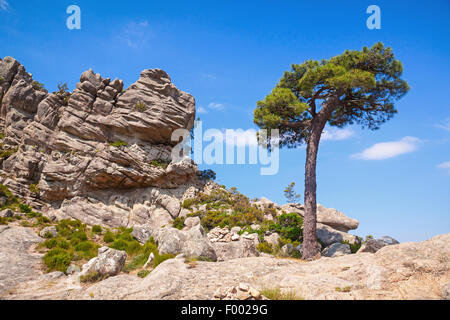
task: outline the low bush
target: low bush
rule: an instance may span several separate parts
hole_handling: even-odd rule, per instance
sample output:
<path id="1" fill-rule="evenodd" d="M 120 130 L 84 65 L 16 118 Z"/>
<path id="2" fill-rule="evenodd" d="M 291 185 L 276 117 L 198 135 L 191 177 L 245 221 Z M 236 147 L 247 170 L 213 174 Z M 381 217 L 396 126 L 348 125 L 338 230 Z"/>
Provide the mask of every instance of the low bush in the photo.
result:
<path id="1" fill-rule="evenodd" d="M 176 218 L 175 218 L 172 224 L 172 227 L 176 228 L 180 230 L 182 229 L 184 225 L 185 217 L 178 217 Z"/>
<path id="2" fill-rule="evenodd" d="M 99 225 L 94 225 L 92 228 L 92 232 L 96 234 L 101 234 L 102 232 L 102 227 Z"/>
<path id="3" fill-rule="evenodd" d="M 258 251 L 270 254 L 274 253 L 273 252 L 273 250 L 272 245 L 266 242 L 260 242 L 257 246 Z"/>
<path id="4" fill-rule="evenodd" d="M 43 260 L 44 264 L 46 265 L 49 272 L 52 271 L 57 271 L 66 272 L 67 269 L 71 262 L 71 255 L 67 250 L 59 248 L 54 248 L 49 251 L 44 255 Z"/>

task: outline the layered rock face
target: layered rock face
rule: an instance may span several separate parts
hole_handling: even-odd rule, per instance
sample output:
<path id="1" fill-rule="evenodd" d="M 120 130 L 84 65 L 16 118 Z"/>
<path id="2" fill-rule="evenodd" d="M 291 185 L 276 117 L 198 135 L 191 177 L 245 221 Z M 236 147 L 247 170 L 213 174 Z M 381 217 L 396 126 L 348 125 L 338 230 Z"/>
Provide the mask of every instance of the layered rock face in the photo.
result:
<path id="1" fill-rule="evenodd" d="M 29 203 L 50 215 L 76 218 L 88 223 L 117 227 L 143 223 L 150 217 L 149 212 L 159 211 L 159 216 L 165 216 L 166 220 L 176 217 L 180 211 L 179 200 L 190 186 L 198 186 L 197 166 L 189 160 L 171 162 L 172 147 L 180 141 L 171 141 L 171 134 L 178 129 L 191 130 L 195 115 L 195 100 L 191 95 L 176 88 L 166 73 L 160 69 L 144 70 L 137 81 L 124 91 L 122 80 L 105 78 L 90 70 L 83 72 L 73 93 L 62 90 L 50 94 L 33 80 L 22 65 L 10 56 L 0 61 L 0 79 L 1 127 L 3 134 L 2 149 L 10 155 L 1 159 L 1 183 L 7 185 L 13 193 L 27 198 Z"/>

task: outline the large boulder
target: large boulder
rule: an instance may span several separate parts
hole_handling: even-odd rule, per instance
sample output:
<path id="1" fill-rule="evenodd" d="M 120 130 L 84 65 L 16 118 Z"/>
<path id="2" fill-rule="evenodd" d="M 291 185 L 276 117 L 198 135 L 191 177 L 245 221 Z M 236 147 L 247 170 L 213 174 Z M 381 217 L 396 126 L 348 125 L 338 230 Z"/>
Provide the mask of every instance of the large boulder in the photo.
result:
<path id="1" fill-rule="evenodd" d="M 215 261 L 218 259 L 215 251 L 207 237 L 202 225 L 197 225 L 186 231 L 170 227 L 166 227 L 159 230 L 157 233 L 156 239 L 160 253 L 167 253 L 176 255 L 178 254 L 182 254 L 186 257 L 200 257 Z"/>
<path id="2" fill-rule="evenodd" d="M 348 242 L 352 244 L 359 243 L 361 239 L 356 236 L 334 229 L 326 225 L 319 223 L 317 223 L 316 231 L 318 239 L 326 246 L 330 245 L 334 243 L 340 243 L 344 241 Z"/>
<path id="3" fill-rule="evenodd" d="M 241 237 L 240 241 L 224 242 L 214 242 L 212 245 L 216 253 L 217 257 L 217 261 L 222 261 L 240 258 L 253 257 L 259 257 L 259 252 L 257 249 L 253 240 L 248 240 Z"/>
<path id="4" fill-rule="evenodd" d="M 334 243 L 322 250 L 322 256 L 329 257 L 336 257 L 348 254 L 351 254 L 351 250 L 349 245 L 347 244 L 338 243 Z"/>
<path id="5" fill-rule="evenodd" d="M 383 247 L 390 245 L 400 244 L 399 243 L 399 242 L 393 238 L 388 236 L 384 236 L 377 239 L 369 239 L 363 243 L 357 253 L 369 252 L 370 253 L 375 253 Z"/>
<path id="6" fill-rule="evenodd" d="M 95 274 L 96 277 L 103 278 L 119 274 L 123 267 L 125 263 L 127 256 L 126 251 L 116 250 L 105 246 L 98 249 L 98 256 L 90 260 L 82 266 L 82 270 L 79 277 Z"/>
<path id="7" fill-rule="evenodd" d="M 357 228 L 359 224 L 358 220 L 347 217 L 344 213 L 332 208 L 327 208 L 317 203 L 317 222 L 331 227 L 336 230 L 343 232 L 347 232 Z M 300 204 L 289 203 L 281 206 L 281 210 L 289 213 L 294 212 L 304 217 L 304 206 Z"/>

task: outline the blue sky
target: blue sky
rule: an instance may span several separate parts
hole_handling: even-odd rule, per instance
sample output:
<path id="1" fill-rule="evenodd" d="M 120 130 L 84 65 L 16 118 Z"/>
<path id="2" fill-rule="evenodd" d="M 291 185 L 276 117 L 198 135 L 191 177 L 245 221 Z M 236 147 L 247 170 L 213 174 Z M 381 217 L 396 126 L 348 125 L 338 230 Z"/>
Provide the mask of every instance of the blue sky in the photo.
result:
<path id="1" fill-rule="evenodd" d="M 450 230 L 450 103 L 447 96 L 450 88 L 450 1 L 236 1 L 135 1 L 131 4 L 124 1 L 66 1 L 0 0 L 0 56 L 14 56 L 50 91 L 55 90 L 58 82 L 67 82 L 72 90 L 82 72 L 90 68 L 106 77 L 123 79 L 126 86 L 136 81 L 141 71 L 148 68 L 160 68 L 168 72 L 176 86 L 194 95 L 204 128 L 253 128 L 252 115 L 255 104 L 269 92 L 292 63 L 300 63 L 307 59 L 329 58 L 347 49 L 358 49 L 380 41 L 393 48 L 397 58 L 403 62 L 405 78 L 411 86 L 410 92 L 396 104 L 400 113 L 376 132 L 350 127 L 343 131 L 328 131 L 326 140 L 321 143 L 318 162 L 318 202 L 328 207 L 333 207 L 360 221 L 360 226 L 354 233 L 360 235 L 390 235 L 401 241 L 420 241 Z M 218 165 L 208 166 L 217 172 L 218 182 L 238 189 L 250 197 L 265 197 L 284 204 L 283 189 L 292 181 L 296 181 L 298 193 L 303 194 L 305 149 L 295 150 L 282 150 L 280 154 L 280 171 L 274 176 L 260 176 L 258 165 Z M 66 25 L 66 7 L 76 3 L 81 9 L 81 30 L 67 30 Z M 381 30 L 369 30 L 366 26 L 366 8 L 373 3 L 381 8 Z"/>

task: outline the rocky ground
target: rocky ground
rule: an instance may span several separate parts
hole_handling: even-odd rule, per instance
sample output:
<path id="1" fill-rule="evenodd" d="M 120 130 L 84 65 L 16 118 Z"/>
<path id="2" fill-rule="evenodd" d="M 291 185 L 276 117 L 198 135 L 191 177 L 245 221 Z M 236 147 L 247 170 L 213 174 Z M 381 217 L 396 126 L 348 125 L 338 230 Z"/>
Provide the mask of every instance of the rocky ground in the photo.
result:
<path id="1" fill-rule="evenodd" d="M 405 243 L 384 247 L 375 253 L 361 253 L 331 258 L 325 257 L 315 261 L 307 262 L 290 258 L 277 258 L 270 256 L 240 258 L 219 262 L 196 261 L 194 265 L 187 263 L 184 257 L 180 256 L 164 261 L 146 277 L 142 279 L 134 275 L 122 274 L 88 285 L 80 283 L 78 274 L 67 276 L 60 272 L 44 273 L 39 270 L 39 255 L 33 252 L 33 247 L 39 240 L 32 229 L 18 226 L 0 228 L 0 277 L 1 281 L 0 298 L 5 299 L 212 299 L 229 288 L 243 282 L 262 292 L 268 289 L 278 288 L 283 292 L 294 292 L 299 298 L 308 299 L 450 299 L 450 234 L 437 236 L 429 240 L 418 243 Z"/>
<path id="2" fill-rule="evenodd" d="M 302 228 L 304 209 L 301 204 L 279 205 L 265 198 L 251 200 L 236 190 L 214 183 L 214 172 L 202 171 L 189 158 L 175 159 L 170 155 L 177 142 L 171 139 L 172 133 L 180 128 L 189 133 L 195 118 L 195 101 L 192 96 L 176 88 L 166 73 L 160 69 L 143 70 L 136 82 L 124 90 L 122 80 L 105 78 L 91 70 L 83 72 L 73 93 L 63 86 L 51 94 L 14 58 L 4 57 L 0 66 L 0 299 L 260 299 L 285 297 L 303 299 L 448 299 L 450 295 L 449 262 L 450 234 L 442 235 L 420 243 L 400 243 L 391 237 L 363 239 L 349 232 L 358 228 L 359 222 L 337 210 L 317 205 L 317 236 L 322 255 L 318 261 L 302 261 Z"/>

